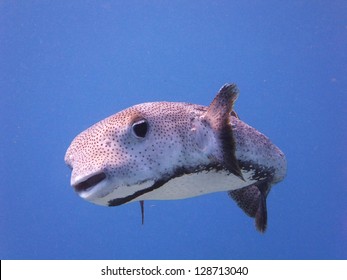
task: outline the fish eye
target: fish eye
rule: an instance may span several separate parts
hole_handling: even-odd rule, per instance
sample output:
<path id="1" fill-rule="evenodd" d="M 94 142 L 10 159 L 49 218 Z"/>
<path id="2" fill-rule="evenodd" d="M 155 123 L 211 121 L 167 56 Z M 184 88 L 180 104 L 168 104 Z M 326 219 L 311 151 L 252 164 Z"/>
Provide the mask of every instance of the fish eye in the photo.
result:
<path id="1" fill-rule="evenodd" d="M 138 138 L 144 138 L 146 136 L 148 129 L 148 124 L 147 120 L 143 119 L 140 120 L 133 123 L 132 128 L 134 135 Z"/>

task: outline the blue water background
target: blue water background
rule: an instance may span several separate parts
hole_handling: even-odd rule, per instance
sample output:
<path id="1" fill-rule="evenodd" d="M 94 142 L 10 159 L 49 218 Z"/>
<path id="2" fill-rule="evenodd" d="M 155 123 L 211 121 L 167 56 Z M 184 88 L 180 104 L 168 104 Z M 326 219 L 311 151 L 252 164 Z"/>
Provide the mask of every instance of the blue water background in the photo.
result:
<path id="1" fill-rule="evenodd" d="M 0 12 L 0 259 L 347 259 L 347 165 L 346 156 L 347 124 L 347 1 L 107 1 L 0 1 Z M 247 217 L 224 192 L 183 200 L 145 202 L 145 225 L 141 226 L 140 205 L 136 203 L 110 208 L 93 205 L 79 198 L 69 185 L 70 173 L 64 162 L 64 154 L 72 139 L 80 132 L 96 122 L 131 105 L 149 101 L 182 101 L 208 105 L 225 82 L 237 82 L 241 92 L 235 106 L 240 118 L 267 135 L 285 152 L 288 162 L 288 174 L 285 180 L 273 188 L 268 198 L 269 224 L 267 232 L 262 235 L 255 230 L 253 220 Z"/>

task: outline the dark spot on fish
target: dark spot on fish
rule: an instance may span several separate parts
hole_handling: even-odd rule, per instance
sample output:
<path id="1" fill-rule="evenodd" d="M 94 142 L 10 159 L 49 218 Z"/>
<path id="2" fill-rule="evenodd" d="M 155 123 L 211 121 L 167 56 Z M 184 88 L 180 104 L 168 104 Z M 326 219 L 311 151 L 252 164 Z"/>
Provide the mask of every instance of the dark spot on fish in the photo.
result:
<path id="1" fill-rule="evenodd" d="M 253 163 L 255 162 L 245 161 L 239 161 L 239 165 L 241 169 L 242 170 L 248 172 L 252 171 L 254 173 L 250 179 L 254 180 L 259 181 L 272 178 L 274 176 L 275 170 L 273 167 L 268 167 L 261 165 Z"/>

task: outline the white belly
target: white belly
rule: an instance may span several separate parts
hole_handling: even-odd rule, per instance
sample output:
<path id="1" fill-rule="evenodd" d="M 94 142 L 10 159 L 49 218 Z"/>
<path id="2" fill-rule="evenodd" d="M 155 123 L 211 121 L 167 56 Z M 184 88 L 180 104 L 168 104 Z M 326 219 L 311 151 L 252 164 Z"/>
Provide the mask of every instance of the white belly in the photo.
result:
<path id="1" fill-rule="evenodd" d="M 202 172 L 189 174 L 174 178 L 169 181 L 161 187 L 136 198 L 132 201 L 143 200 L 168 200 L 181 199 L 198 196 L 210 193 L 217 192 L 229 191 L 245 187 L 257 181 L 253 180 L 249 180 L 254 172 L 243 173 L 245 181 L 242 180 L 232 174 L 222 171 L 217 172 L 213 170 L 214 171 L 204 171 Z"/>

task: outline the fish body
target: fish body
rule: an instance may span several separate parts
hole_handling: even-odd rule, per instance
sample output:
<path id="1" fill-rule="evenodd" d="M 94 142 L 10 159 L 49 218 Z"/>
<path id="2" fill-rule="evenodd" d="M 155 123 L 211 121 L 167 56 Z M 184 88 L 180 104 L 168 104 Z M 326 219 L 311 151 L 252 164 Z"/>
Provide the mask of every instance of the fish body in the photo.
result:
<path id="1" fill-rule="evenodd" d="M 136 105 L 113 115 L 97 123 L 78 135 L 72 142 L 65 155 L 65 162 L 72 168 L 71 184 L 81 197 L 96 204 L 108 206 L 115 206 L 134 201 L 182 199 L 215 192 L 226 191 L 248 215 L 255 218 L 257 229 L 263 232 L 266 228 L 267 221 L 266 198 L 273 184 L 280 182 L 286 175 L 286 160 L 284 154 L 264 135 L 240 120 L 232 108 L 238 96 L 238 90 L 235 84 L 227 84 L 222 87 L 209 107 L 194 104 L 177 102 L 153 102 Z"/>

